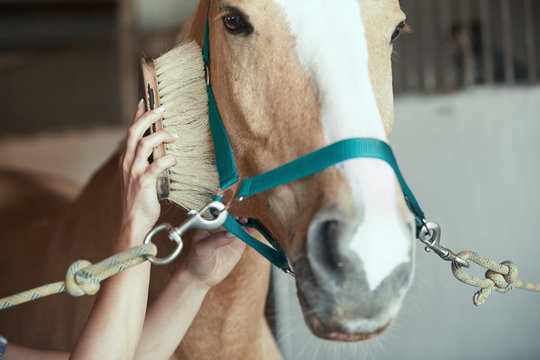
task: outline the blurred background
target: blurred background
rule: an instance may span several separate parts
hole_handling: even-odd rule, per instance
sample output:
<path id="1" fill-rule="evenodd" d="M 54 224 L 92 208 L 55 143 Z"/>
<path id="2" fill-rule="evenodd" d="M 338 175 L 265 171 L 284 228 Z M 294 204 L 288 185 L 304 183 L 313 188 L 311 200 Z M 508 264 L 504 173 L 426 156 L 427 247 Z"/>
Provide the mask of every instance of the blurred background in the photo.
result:
<path id="1" fill-rule="evenodd" d="M 456 252 L 471 249 L 500 261 L 511 258 L 520 268 L 520 278 L 540 282 L 540 161 L 540 83 L 540 0 L 400 0 L 414 32 L 401 36 L 394 49 L 395 126 L 391 142 L 403 173 L 430 220 L 440 222 L 442 229 L 442 243 Z M 57 173 L 82 184 L 118 145 L 131 118 L 138 98 L 138 59 L 142 56 L 156 56 L 173 46 L 183 23 L 198 3 L 194 0 L 0 0 L 0 96 L 2 103 L 0 134 L 0 166 Z M 293 280 L 277 271 L 273 274 L 273 288 L 269 298 L 277 308 L 269 314 L 285 359 L 540 359 L 540 295 L 517 290 L 507 295 L 493 294 L 482 308 L 472 306 L 473 289 L 459 283 L 451 275 L 450 266 L 418 245 L 416 279 L 399 316 L 387 332 L 377 339 L 357 344 L 338 344 L 315 339 L 305 327 L 299 308 Z"/>

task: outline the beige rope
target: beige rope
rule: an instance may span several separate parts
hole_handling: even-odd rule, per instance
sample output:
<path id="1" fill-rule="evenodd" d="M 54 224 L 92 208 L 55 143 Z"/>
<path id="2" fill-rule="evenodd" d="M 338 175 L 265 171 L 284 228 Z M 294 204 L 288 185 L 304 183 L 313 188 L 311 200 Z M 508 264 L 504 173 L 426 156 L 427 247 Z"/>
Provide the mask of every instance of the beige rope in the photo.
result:
<path id="1" fill-rule="evenodd" d="M 506 261 L 499 263 L 486 258 L 472 251 L 462 251 L 457 256 L 465 260 L 469 260 L 487 269 L 485 275 L 485 279 L 474 277 L 464 271 L 463 266 L 456 262 L 452 262 L 452 271 L 455 277 L 460 281 L 468 285 L 480 288 L 473 297 L 473 303 L 478 306 L 483 305 L 494 289 L 499 292 L 503 293 L 507 293 L 515 287 L 526 290 L 540 292 L 540 284 L 536 284 L 522 281 L 517 279 L 518 273 L 517 267 L 511 261 Z"/>
<path id="2" fill-rule="evenodd" d="M 149 243 L 132 248 L 112 256 L 94 265 L 85 260 L 79 260 L 74 263 L 68 268 L 65 281 L 61 281 L 45 285 L 7 297 L 0 298 L 0 311 L 16 305 L 31 301 L 50 295 L 66 291 L 71 295 L 77 297 L 87 294 L 92 295 L 96 294 L 99 290 L 101 281 L 129 268 L 137 265 L 146 261 L 149 256 L 155 256 L 157 253 L 157 248 L 153 243 Z"/>

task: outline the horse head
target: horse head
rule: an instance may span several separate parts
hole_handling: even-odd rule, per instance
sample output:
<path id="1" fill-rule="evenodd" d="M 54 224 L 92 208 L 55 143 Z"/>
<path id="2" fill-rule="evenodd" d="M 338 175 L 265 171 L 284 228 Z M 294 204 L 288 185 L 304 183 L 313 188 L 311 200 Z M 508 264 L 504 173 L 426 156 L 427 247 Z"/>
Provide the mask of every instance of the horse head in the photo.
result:
<path id="1" fill-rule="evenodd" d="M 393 108 L 391 66 L 392 43 L 404 25 L 404 15 L 397 0 L 341 0 L 334 2 L 315 0 L 212 0 L 209 9 L 211 76 L 215 96 L 233 148 L 237 167 L 241 178 L 247 178 L 270 170 L 334 142 L 351 137 L 369 137 L 387 141 L 393 124 Z M 259 218 L 281 243 L 296 273 L 297 288 L 306 323 L 316 335 L 324 338 L 347 341 L 367 339 L 383 331 L 396 315 L 412 279 L 414 248 L 414 220 L 405 202 L 396 175 L 389 165 L 378 159 L 353 159 L 316 174 L 245 200 L 236 215 Z M 208 1 L 202 1 L 193 20 L 192 37 L 201 42 Z"/>

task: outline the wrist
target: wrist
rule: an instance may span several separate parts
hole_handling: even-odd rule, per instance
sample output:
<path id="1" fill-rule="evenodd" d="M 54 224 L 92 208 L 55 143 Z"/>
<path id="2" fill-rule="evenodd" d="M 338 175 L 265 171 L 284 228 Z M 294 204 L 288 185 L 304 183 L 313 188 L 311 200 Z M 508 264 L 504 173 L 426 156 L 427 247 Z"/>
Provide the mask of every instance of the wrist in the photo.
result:
<path id="1" fill-rule="evenodd" d="M 121 224 L 120 228 L 124 228 L 133 232 L 144 233 L 143 237 L 150 231 L 158 219 L 159 215 L 159 210 L 156 214 L 152 214 L 137 207 L 133 207 L 129 208 L 125 206 L 124 207 L 121 213 Z"/>
<path id="2" fill-rule="evenodd" d="M 181 269 L 176 277 L 176 282 L 179 289 L 184 289 L 189 291 L 193 296 L 202 300 L 207 294 L 211 287 L 200 280 L 193 274 L 187 269 Z"/>
<path id="3" fill-rule="evenodd" d="M 145 228 L 141 226 L 134 223 L 128 222 L 123 222 L 120 227 L 115 245 L 115 250 L 120 251 L 136 246 L 143 244 L 144 238 L 148 232 Z"/>

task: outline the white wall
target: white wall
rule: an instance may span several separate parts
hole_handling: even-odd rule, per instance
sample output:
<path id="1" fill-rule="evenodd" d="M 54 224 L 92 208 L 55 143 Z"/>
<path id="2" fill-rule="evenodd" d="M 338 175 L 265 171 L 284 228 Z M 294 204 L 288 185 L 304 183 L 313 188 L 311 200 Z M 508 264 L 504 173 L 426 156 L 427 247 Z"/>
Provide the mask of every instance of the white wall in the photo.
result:
<path id="1" fill-rule="evenodd" d="M 153 31 L 171 27 L 179 27 L 195 9 L 199 2 L 198 0 L 135 0 L 135 11 L 138 25 L 142 31 Z"/>
<path id="2" fill-rule="evenodd" d="M 540 143 L 540 87 L 520 88 L 479 88 L 451 95 L 426 97 L 422 96 L 403 97 L 396 100 L 396 122 L 391 142 L 403 174 L 430 220 L 438 221 L 442 228 L 442 244 L 457 252 L 470 249 L 499 261 L 508 259 L 518 264 L 520 279 L 540 282 Z M 277 319 L 280 343 L 285 359 L 468 359 L 540 359 L 540 294 L 516 289 L 509 294 L 493 293 L 483 307 L 476 307 L 471 303 L 474 289 L 458 282 L 451 274 L 450 265 L 432 254 L 425 253 L 419 243 L 417 250 L 417 265 L 415 281 L 398 318 L 384 335 L 371 341 L 354 344 L 339 344 L 318 340 L 309 333 L 300 314 L 293 280 L 275 270 L 277 281 L 274 288 L 279 306 Z M 473 274 L 483 274 L 477 267 Z"/>

